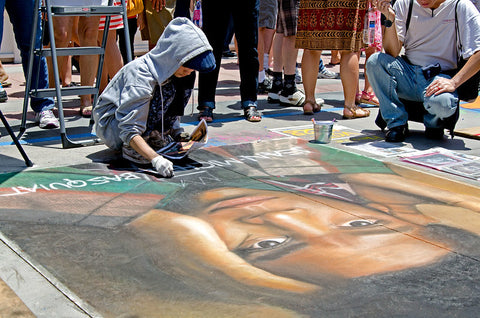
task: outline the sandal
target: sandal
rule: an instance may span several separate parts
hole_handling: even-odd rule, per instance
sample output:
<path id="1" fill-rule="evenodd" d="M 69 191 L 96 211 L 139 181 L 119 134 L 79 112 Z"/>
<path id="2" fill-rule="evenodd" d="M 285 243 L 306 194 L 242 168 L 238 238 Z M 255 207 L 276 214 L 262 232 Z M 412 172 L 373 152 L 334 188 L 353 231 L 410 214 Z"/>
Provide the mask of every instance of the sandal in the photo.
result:
<path id="1" fill-rule="evenodd" d="M 213 109 L 209 107 L 205 107 L 204 109 L 199 112 L 198 120 L 201 121 L 202 119 L 209 123 L 213 122 Z"/>
<path id="2" fill-rule="evenodd" d="M 246 108 L 244 108 L 244 115 L 247 121 L 252 122 L 260 122 L 262 118 L 262 113 L 257 110 L 256 106 L 250 106 Z"/>
<path id="3" fill-rule="evenodd" d="M 364 91 L 362 91 L 360 101 L 360 103 L 363 103 L 376 106 L 379 106 L 379 102 L 377 97 L 376 96 L 373 92 L 371 93 Z M 358 98 L 358 93 L 357 96 Z"/>
<path id="4" fill-rule="evenodd" d="M 370 115 L 370 111 L 357 106 L 358 105 L 351 106 L 353 107 L 344 106 L 343 115 L 343 119 L 351 119 L 367 117 Z"/>
<path id="5" fill-rule="evenodd" d="M 321 108 L 321 105 L 317 104 L 316 101 L 305 101 L 302 106 L 303 108 L 303 114 L 306 115 L 312 115 L 315 113 L 320 112 Z M 306 105 L 310 105 L 310 107 L 305 107 Z"/>
<path id="6" fill-rule="evenodd" d="M 81 116 L 86 117 L 91 117 L 93 109 L 93 106 L 81 106 L 80 108 L 80 112 Z"/>
<path id="7" fill-rule="evenodd" d="M 355 102 L 356 105 L 359 105 L 361 102 L 362 97 L 362 93 L 356 93 Z"/>
<path id="8" fill-rule="evenodd" d="M 2 80 L 1 84 L 3 88 L 6 88 L 12 86 L 12 83 L 11 82 L 3 81 Z"/>

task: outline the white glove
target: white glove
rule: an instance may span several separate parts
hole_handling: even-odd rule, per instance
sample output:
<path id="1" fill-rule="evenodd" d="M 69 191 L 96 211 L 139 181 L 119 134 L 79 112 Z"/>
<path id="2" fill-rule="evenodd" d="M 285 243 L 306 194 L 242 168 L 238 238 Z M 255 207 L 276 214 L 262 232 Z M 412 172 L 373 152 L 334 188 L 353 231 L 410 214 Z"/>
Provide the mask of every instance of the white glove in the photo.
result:
<path id="1" fill-rule="evenodd" d="M 161 156 L 157 156 L 151 160 L 151 163 L 155 170 L 165 177 L 172 177 L 174 173 L 173 166 L 172 162 L 168 160 Z"/>

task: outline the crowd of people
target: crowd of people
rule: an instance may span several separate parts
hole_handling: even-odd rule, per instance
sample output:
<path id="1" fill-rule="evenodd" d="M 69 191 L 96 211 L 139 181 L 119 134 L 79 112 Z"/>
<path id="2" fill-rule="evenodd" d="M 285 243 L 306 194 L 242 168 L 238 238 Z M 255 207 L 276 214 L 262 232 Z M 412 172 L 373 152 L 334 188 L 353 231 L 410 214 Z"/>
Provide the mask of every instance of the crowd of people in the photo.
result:
<path id="1" fill-rule="evenodd" d="M 195 82 L 195 70 L 199 71 L 198 84 L 198 119 L 210 122 L 214 120 L 215 98 L 222 57 L 229 51 L 225 47 L 234 32 L 239 69 L 241 105 L 246 121 L 259 122 L 263 118 L 257 103 L 257 94 L 268 94 L 268 102 L 289 106 L 301 106 L 306 116 L 320 111 L 324 101 L 314 95 L 318 78 L 336 78 L 337 74 L 326 69 L 321 57 L 323 49 L 331 52 L 330 66 L 340 64 L 340 76 L 344 97 L 343 119 L 369 117 L 370 111 L 360 106 L 363 102 L 380 107 L 381 119 L 387 129 L 386 141 L 402 142 L 408 134 L 408 112 L 404 102 L 422 102 L 427 138 L 443 138 L 445 122 L 458 114 L 459 98 L 456 89 L 480 70 L 480 13 L 469 0 L 397 0 L 394 5 L 388 0 L 331 0 L 246 0 L 240 4 L 218 0 L 127 0 L 127 7 L 137 7 L 129 15 L 128 27 L 132 38 L 139 28 L 143 39 L 148 39 L 150 51 L 128 64 L 125 51 L 125 38 L 121 38 L 118 46 L 115 30 L 125 27 L 121 18 L 112 16 L 98 103 L 94 106 L 90 95 L 80 96 L 80 111 L 82 116 L 94 116 L 97 134 L 113 149 L 122 150 L 125 157 L 138 163 L 151 163 L 164 177 L 173 175 L 172 163 L 156 153 L 158 141 L 152 134 L 176 140 L 184 138 L 179 123 Z M 96 46 L 104 31 L 101 17 L 54 17 L 56 47 L 66 47 L 77 42 L 81 46 Z M 25 14 L 35 14 L 34 0 L 2 0 L 0 4 L 2 15 L 5 7 L 11 18 L 25 73 L 32 26 L 25 22 Z M 48 98 L 33 98 L 31 105 L 40 128 L 58 128 L 58 122 L 53 113 L 54 101 Z M 81 85 L 93 85 L 98 62 L 98 56 L 82 56 L 79 62 Z M 46 58 L 35 57 L 41 61 L 34 64 L 34 71 L 40 74 L 38 81 L 31 88 L 49 87 Z M 75 85 L 71 81 L 71 57 L 59 57 L 61 86 Z M 364 90 L 359 85 L 359 58 L 362 51 L 366 54 Z M 365 40 L 364 23 L 366 19 L 374 26 L 373 38 Z M 73 5 L 105 5 L 105 0 L 84 0 Z M 50 0 L 52 5 L 72 5 L 70 0 Z M 466 66 L 457 70 L 458 57 L 467 60 Z M 300 48 L 303 52 L 299 77 L 297 62 Z M 0 101 L 6 101 L 7 95 L 0 86 Z M 142 80 L 129 79 L 133 72 Z M 304 92 L 296 86 L 303 81 Z M 447 35 L 448 41 L 438 41 Z"/>

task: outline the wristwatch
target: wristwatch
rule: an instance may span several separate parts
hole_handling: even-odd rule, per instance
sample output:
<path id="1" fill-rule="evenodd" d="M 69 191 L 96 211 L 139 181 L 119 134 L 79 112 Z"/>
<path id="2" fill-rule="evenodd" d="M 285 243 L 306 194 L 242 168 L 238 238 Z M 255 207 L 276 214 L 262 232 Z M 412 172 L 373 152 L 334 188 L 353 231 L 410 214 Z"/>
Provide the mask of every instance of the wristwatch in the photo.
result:
<path id="1" fill-rule="evenodd" d="M 387 19 L 387 20 L 384 21 L 384 26 L 387 28 L 391 27 L 393 25 L 392 21 Z"/>

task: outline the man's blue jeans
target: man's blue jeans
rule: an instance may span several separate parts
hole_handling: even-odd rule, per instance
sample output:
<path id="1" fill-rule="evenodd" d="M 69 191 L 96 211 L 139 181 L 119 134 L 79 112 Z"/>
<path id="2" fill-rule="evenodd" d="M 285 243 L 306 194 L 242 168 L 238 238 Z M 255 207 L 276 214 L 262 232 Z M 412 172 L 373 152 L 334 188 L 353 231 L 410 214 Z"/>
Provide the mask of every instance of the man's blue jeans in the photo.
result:
<path id="1" fill-rule="evenodd" d="M 199 76 L 199 108 L 209 107 L 215 109 L 215 95 L 224 44 L 229 21 L 232 14 L 234 25 L 234 30 L 238 45 L 238 49 L 240 77 L 240 91 L 242 107 L 245 108 L 252 103 L 256 103 L 257 99 L 258 76 L 259 64 L 257 49 L 258 37 L 258 20 L 259 0 L 232 1 L 218 0 L 202 1 L 203 26 L 203 30 L 213 48 L 213 52 L 216 60 L 216 69 L 208 73 L 201 73 Z"/>
<path id="2" fill-rule="evenodd" d="M 426 128 L 444 128 L 439 124 L 439 120 L 447 118 L 454 114 L 458 105 L 458 96 L 456 92 L 452 93 L 443 93 L 435 96 L 425 97 L 425 91 L 428 86 L 435 78 L 440 77 L 450 78 L 450 76 L 444 74 L 440 74 L 429 80 L 425 79 L 421 67 L 409 64 L 403 58 L 399 57 L 394 58 L 390 55 L 383 53 L 375 53 L 367 59 L 366 67 L 368 79 L 380 103 L 380 111 L 389 129 L 406 124 L 408 119 L 408 115 L 403 104 L 400 99 L 419 102 L 423 102 L 424 107 L 427 112 L 424 117 L 424 123 Z"/>
<path id="3" fill-rule="evenodd" d="M 36 48 L 41 48 L 41 26 L 40 11 L 34 9 L 35 0 L 0 0 L 0 43 L 1 45 L 3 34 L 3 30 L 4 8 L 8 13 L 14 30 L 17 46 L 21 53 L 23 71 L 26 79 L 28 70 L 29 51 L 31 39 L 33 18 L 33 14 L 39 14 L 37 29 L 36 44 Z M 41 57 L 36 56 L 34 60 L 32 74 L 33 74 L 31 87 L 32 89 L 39 88 L 49 88 L 47 63 L 45 57 Z M 34 111 L 37 112 L 54 108 L 54 101 L 50 98 L 31 98 L 31 106 Z M 38 80 L 36 74 L 39 74 Z"/>

